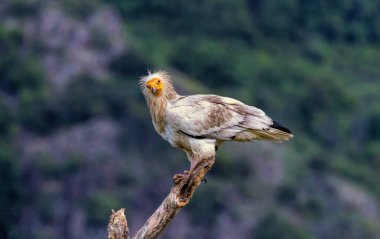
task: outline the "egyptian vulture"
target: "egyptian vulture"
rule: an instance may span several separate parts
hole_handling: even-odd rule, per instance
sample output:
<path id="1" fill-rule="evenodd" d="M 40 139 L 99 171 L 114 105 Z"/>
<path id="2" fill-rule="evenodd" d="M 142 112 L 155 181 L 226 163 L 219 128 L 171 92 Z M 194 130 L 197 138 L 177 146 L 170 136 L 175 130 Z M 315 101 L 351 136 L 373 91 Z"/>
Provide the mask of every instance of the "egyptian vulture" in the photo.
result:
<path id="1" fill-rule="evenodd" d="M 262 110 L 255 107 L 247 105 L 237 100 L 231 98 L 214 95 L 196 95 L 182 96 L 177 93 L 174 88 L 169 74 L 163 71 L 153 72 L 149 72 L 147 76 L 142 76 L 140 82 L 141 88 L 147 102 L 155 129 L 158 133 L 174 147 L 184 150 L 191 164 L 190 171 L 202 159 L 215 156 L 218 146 L 227 141 L 233 141 L 246 142 L 254 140 L 267 140 L 280 142 L 294 137 L 289 130 L 266 115 Z"/>

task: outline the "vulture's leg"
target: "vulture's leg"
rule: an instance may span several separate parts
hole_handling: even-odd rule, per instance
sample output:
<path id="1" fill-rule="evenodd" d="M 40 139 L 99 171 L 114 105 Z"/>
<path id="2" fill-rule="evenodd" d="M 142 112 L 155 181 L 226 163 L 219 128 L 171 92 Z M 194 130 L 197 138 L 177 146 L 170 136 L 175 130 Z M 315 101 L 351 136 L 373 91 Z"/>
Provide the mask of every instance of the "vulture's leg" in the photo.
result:
<path id="1" fill-rule="evenodd" d="M 197 165 L 201 163 L 202 160 L 197 160 L 193 159 L 191 162 L 191 164 L 190 173 L 193 169 L 194 171 L 194 169 Z M 203 182 L 206 184 L 207 183 L 207 179 L 205 178 L 203 178 L 202 181 Z"/>

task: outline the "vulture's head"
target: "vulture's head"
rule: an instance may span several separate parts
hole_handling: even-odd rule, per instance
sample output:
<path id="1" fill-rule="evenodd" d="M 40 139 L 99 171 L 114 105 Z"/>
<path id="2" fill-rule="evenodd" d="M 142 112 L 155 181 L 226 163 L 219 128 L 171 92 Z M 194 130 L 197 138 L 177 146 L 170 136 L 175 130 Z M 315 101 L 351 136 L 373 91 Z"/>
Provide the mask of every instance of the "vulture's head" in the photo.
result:
<path id="1" fill-rule="evenodd" d="M 176 92 L 174 91 L 170 77 L 170 76 L 167 72 L 161 71 L 157 71 L 159 72 L 148 72 L 148 75 L 146 76 L 141 77 L 140 84 L 144 95 L 149 98 L 153 97 L 157 97 L 168 96 Z"/>

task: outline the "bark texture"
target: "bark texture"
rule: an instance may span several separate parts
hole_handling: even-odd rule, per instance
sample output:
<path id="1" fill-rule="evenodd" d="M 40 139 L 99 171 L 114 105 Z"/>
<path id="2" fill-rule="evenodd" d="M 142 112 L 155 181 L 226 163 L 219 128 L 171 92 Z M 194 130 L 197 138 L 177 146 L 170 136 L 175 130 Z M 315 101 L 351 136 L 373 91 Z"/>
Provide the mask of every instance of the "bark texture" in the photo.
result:
<path id="1" fill-rule="evenodd" d="M 192 171 L 182 174 L 178 174 L 173 177 L 174 184 L 171 189 L 168 195 L 157 209 L 133 237 L 133 239 L 150 239 L 157 238 L 163 231 L 171 220 L 173 219 L 180 209 L 187 205 L 192 197 L 195 191 L 204 178 L 206 173 L 211 169 L 215 161 L 215 157 L 211 157 L 201 161 L 194 167 Z M 120 209 L 119 211 L 112 213 L 108 227 L 108 239 L 130 239 L 129 235 L 128 224 L 124 214 L 124 209 Z"/>

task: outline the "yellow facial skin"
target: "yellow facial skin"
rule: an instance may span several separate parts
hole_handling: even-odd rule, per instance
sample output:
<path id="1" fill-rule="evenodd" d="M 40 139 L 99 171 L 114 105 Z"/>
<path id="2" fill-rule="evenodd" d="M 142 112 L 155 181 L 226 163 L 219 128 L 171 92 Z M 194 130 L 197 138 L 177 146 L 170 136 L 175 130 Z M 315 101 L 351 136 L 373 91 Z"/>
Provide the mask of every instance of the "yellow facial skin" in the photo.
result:
<path id="1" fill-rule="evenodd" d="M 161 96 L 163 89 L 163 84 L 161 79 L 159 78 L 154 78 L 146 82 L 146 86 L 152 94 L 158 97 L 159 96 Z"/>

